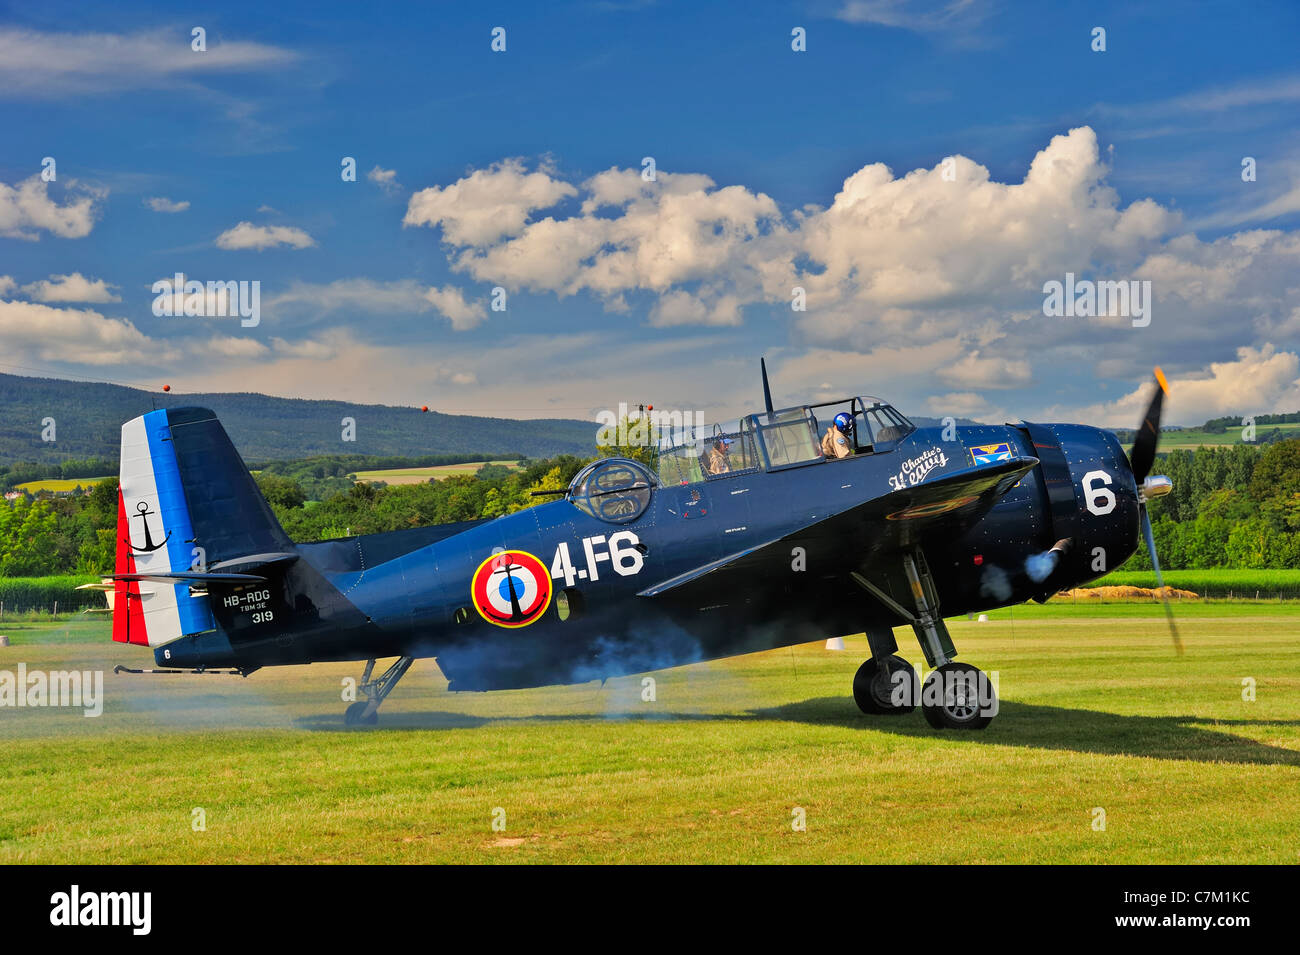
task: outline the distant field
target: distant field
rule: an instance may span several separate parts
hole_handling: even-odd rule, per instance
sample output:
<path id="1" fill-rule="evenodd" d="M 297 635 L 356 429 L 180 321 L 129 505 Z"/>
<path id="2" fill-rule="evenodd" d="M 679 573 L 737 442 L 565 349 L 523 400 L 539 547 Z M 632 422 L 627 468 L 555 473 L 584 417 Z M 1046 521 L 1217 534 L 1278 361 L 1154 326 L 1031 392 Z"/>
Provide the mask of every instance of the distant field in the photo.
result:
<path id="1" fill-rule="evenodd" d="M 1002 709 L 987 731 L 932 731 L 921 716 L 866 717 L 850 698 L 851 676 L 868 651 L 863 637 L 847 638 L 847 652 L 828 651 L 819 643 L 655 672 L 655 701 L 643 701 L 640 675 L 575 686 L 488 693 L 449 693 L 434 662 L 420 659 L 385 704 L 377 727 L 344 729 L 340 681 L 360 674 L 359 663 L 263 669 L 250 677 L 113 675 L 112 664 L 153 665 L 147 650 L 111 643 L 105 619 L 9 625 L 0 668 L 104 670 L 103 715 L 85 719 L 80 709 L 0 709 L 6 785 L 0 805 L 0 863 L 628 862 L 1113 863 L 1296 863 L 1300 791 L 1300 606 L 1207 604 L 1179 618 L 1186 654 L 1174 656 L 1159 607 L 1143 603 L 1073 609 L 1049 605 L 1000 611 L 986 624 L 957 619 L 950 624 L 961 658 L 998 674 Z M 903 656 L 919 663 L 916 639 L 906 627 L 895 631 Z M 191 828 L 196 807 L 204 810 L 206 832 Z M 807 831 L 791 828 L 798 809 Z"/>
<path id="2" fill-rule="evenodd" d="M 1228 446 L 1242 443 L 1242 430 L 1240 426 L 1229 428 L 1221 433 L 1212 433 L 1199 430 L 1163 431 L 1160 437 L 1160 451 L 1167 451 L 1176 448 L 1194 449 L 1199 446 L 1216 447 Z M 1271 433 L 1275 429 L 1281 431 L 1286 438 L 1300 438 L 1300 421 L 1280 424 L 1264 424 L 1256 425 L 1256 439 Z"/>
<path id="3" fill-rule="evenodd" d="M 1256 592 L 1266 595 L 1286 594 L 1292 596 L 1300 595 L 1300 569 L 1204 569 L 1164 571 L 1164 583 L 1172 588 L 1219 596 L 1253 597 Z M 1150 571 L 1115 571 L 1090 586 L 1130 586 L 1152 588 L 1156 587 L 1155 574 Z"/>
<path id="4" fill-rule="evenodd" d="M 88 477 L 90 478 L 66 479 L 50 479 L 28 482 L 16 485 L 14 489 L 34 493 L 42 490 L 49 491 L 74 491 L 79 484 L 82 488 L 88 488 L 99 482 L 110 479 L 106 477 Z"/>
<path id="5" fill-rule="evenodd" d="M 352 475 L 357 482 L 366 482 L 381 481 L 391 485 L 399 485 L 424 483 L 432 479 L 439 480 L 454 476 L 472 475 L 486 464 L 495 464 L 504 466 L 511 470 L 519 470 L 517 460 L 482 461 L 420 468 L 405 468 L 386 470 L 359 471 Z"/>

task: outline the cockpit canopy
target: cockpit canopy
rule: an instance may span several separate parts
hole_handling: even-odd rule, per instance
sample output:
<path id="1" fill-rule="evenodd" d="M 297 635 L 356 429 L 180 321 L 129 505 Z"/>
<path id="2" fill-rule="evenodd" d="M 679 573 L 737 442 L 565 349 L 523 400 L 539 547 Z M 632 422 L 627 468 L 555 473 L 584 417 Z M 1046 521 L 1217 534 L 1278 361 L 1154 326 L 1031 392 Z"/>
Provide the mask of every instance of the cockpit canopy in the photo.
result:
<path id="1" fill-rule="evenodd" d="M 856 397 L 848 399 L 783 409 L 772 414 L 752 414 L 736 421 L 679 430 L 660 439 L 659 451 L 659 480 L 661 484 L 695 483 L 728 474 L 764 469 L 772 470 L 824 461 L 820 440 L 839 412 L 850 414 L 855 424 L 848 438 L 855 454 L 874 453 L 891 450 L 916 427 L 886 401 L 872 397 Z"/>
<path id="2" fill-rule="evenodd" d="M 625 458 L 602 458 L 584 467 L 571 481 L 567 494 L 568 499 L 583 512 L 598 519 L 613 523 L 628 523 L 639 518 L 649 505 L 656 480 L 650 470 L 637 461 Z"/>

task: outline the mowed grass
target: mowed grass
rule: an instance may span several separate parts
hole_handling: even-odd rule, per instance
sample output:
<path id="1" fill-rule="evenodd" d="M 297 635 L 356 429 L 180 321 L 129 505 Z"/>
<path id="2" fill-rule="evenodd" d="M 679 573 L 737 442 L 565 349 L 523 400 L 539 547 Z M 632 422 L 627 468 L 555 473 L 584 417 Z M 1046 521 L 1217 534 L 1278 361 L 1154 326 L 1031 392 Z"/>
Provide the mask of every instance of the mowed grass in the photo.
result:
<path id="1" fill-rule="evenodd" d="M 487 464 L 501 465 L 513 471 L 519 469 L 518 460 L 507 460 L 485 461 L 417 468 L 360 471 L 351 475 L 356 482 L 366 482 L 381 481 L 391 485 L 399 485 L 424 483 L 430 480 L 440 480 L 454 476 L 472 475 Z"/>
<path id="2" fill-rule="evenodd" d="M 258 672 L 247 678 L 210 675 L 112 675 L 113 663 L 151 665 L 148 652 L 111 643 L 103 620 L 3 626 L 14 645 L 0 651 L 0 668 L 104 669 L 104 715 L 90 719 L 71 709 L 0 709 L 0 862 L 601 862 L 1294 863 L 1300 860 L 1300 607 L 1294 604 L 1203 604 L 1179 616 L 1186 655 L 1174 656 L 1160 607 L 1139 603 L 1074 609 L 1060 604 L 999 610 L 988 623 L 949 621 L 962 659 L 999 673 L 1002 711 L 984 733 L 934 732 L 919 713 L 891 718 L 862 716 L 851 701 L 850 679 L 868 650 L 862 638 L 848 639 L 846 652 L 826 651 L 820 643 L 657 672 L 654 702 L 643 701 L 641 676 L 576 686 L 480 694 L 449 694 L 433 662 L 420 660 L 385 703 L 378 728 L 343 728 L 341 682 L 361 667 L 330 664 Z M 904 656 L 920 661 L 910 629 L 896 631 Z M 191 829 L 196 807 L 206 814 L 206 832 Z M 1254 680 L 1256 701 L 1242 700 L 1244 678 Z M 805 812 L 806 832 L 791 828 L 796 808 Z M 1095 808 L 1105 809 L 1105 831 L 1093 829 Z"/>

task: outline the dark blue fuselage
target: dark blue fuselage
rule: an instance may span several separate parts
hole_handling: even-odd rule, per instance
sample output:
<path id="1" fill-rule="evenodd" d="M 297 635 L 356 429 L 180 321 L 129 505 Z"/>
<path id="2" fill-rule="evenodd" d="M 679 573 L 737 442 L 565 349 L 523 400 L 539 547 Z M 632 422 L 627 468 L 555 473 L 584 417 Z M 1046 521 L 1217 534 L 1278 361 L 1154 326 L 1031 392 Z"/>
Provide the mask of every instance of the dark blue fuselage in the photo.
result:
<path id="1" fill-rule="evenodd" d="M 272 586 L 283 609 L 277 628 L 250 627 L 230 618 L 220 630 L 171 644 L 167 665 L 253 666 L 392 656 L 434 656 L 454 689 L 488 689 L 573 682 L 643 671 L 900 624 L 898 615 L 848 582 L 850 570 L 861 573 L 904 602 L 908 591 L 897 562 L 900 547 L 920 547 L 932 572 L 944 615 L 1008 606 L 1096 578 L 1124 562 L 1138 544 L 1138 494 L 1126 455 L 1111 433 L 1082 425 L 1026 425 L 913 430 L 890 448 L 831 460 L 735 471 L 690 483 L 656 486 L 641 515 L 625 523 L 600 519 L 564 498 L 481 523 L 298 545 L 299 564 Z M 498 550 L 532 555 L 550 574 L 555 597 L 544 614 L 517 629 L 495 625 L 478 612 L 470 587 L 477 570 Z M 943 509 L 965 506 L 964 499 L 888 510 L 897 496 L 1009 457 L 1039 461 L 973 521 L 948 523 Z M 1063 539 L 1071 543 L 1047 574 L 1032 560 Z"/>

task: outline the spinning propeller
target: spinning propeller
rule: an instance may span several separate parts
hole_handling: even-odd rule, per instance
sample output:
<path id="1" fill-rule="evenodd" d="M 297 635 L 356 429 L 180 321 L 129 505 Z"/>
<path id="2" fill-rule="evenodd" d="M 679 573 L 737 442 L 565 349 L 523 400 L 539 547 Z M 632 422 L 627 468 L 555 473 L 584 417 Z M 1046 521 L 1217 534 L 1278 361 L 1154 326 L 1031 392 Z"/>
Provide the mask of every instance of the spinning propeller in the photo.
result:
<path id="1" fill-rule="evenodd" d="M 1140 524 L 1161 596 L 1176 652 L 1182 655 L 1183 647 L 1174 618 L 1168 594 L 1165 589 L 1156 550 L 1152 528 L 1146 504 L 1149 499 L 1166 494 L 1173 489 L 1171 479 L 1162 475 L 1149 475 L 1154 463 L 1159 436 L 1163 400 L 1168 391 L 1168 383 L 1160 368 L 1156 367 L 1154 371 L 1157 388 L 1145 414 L 1129 457 L 1138 492 Z"/>

